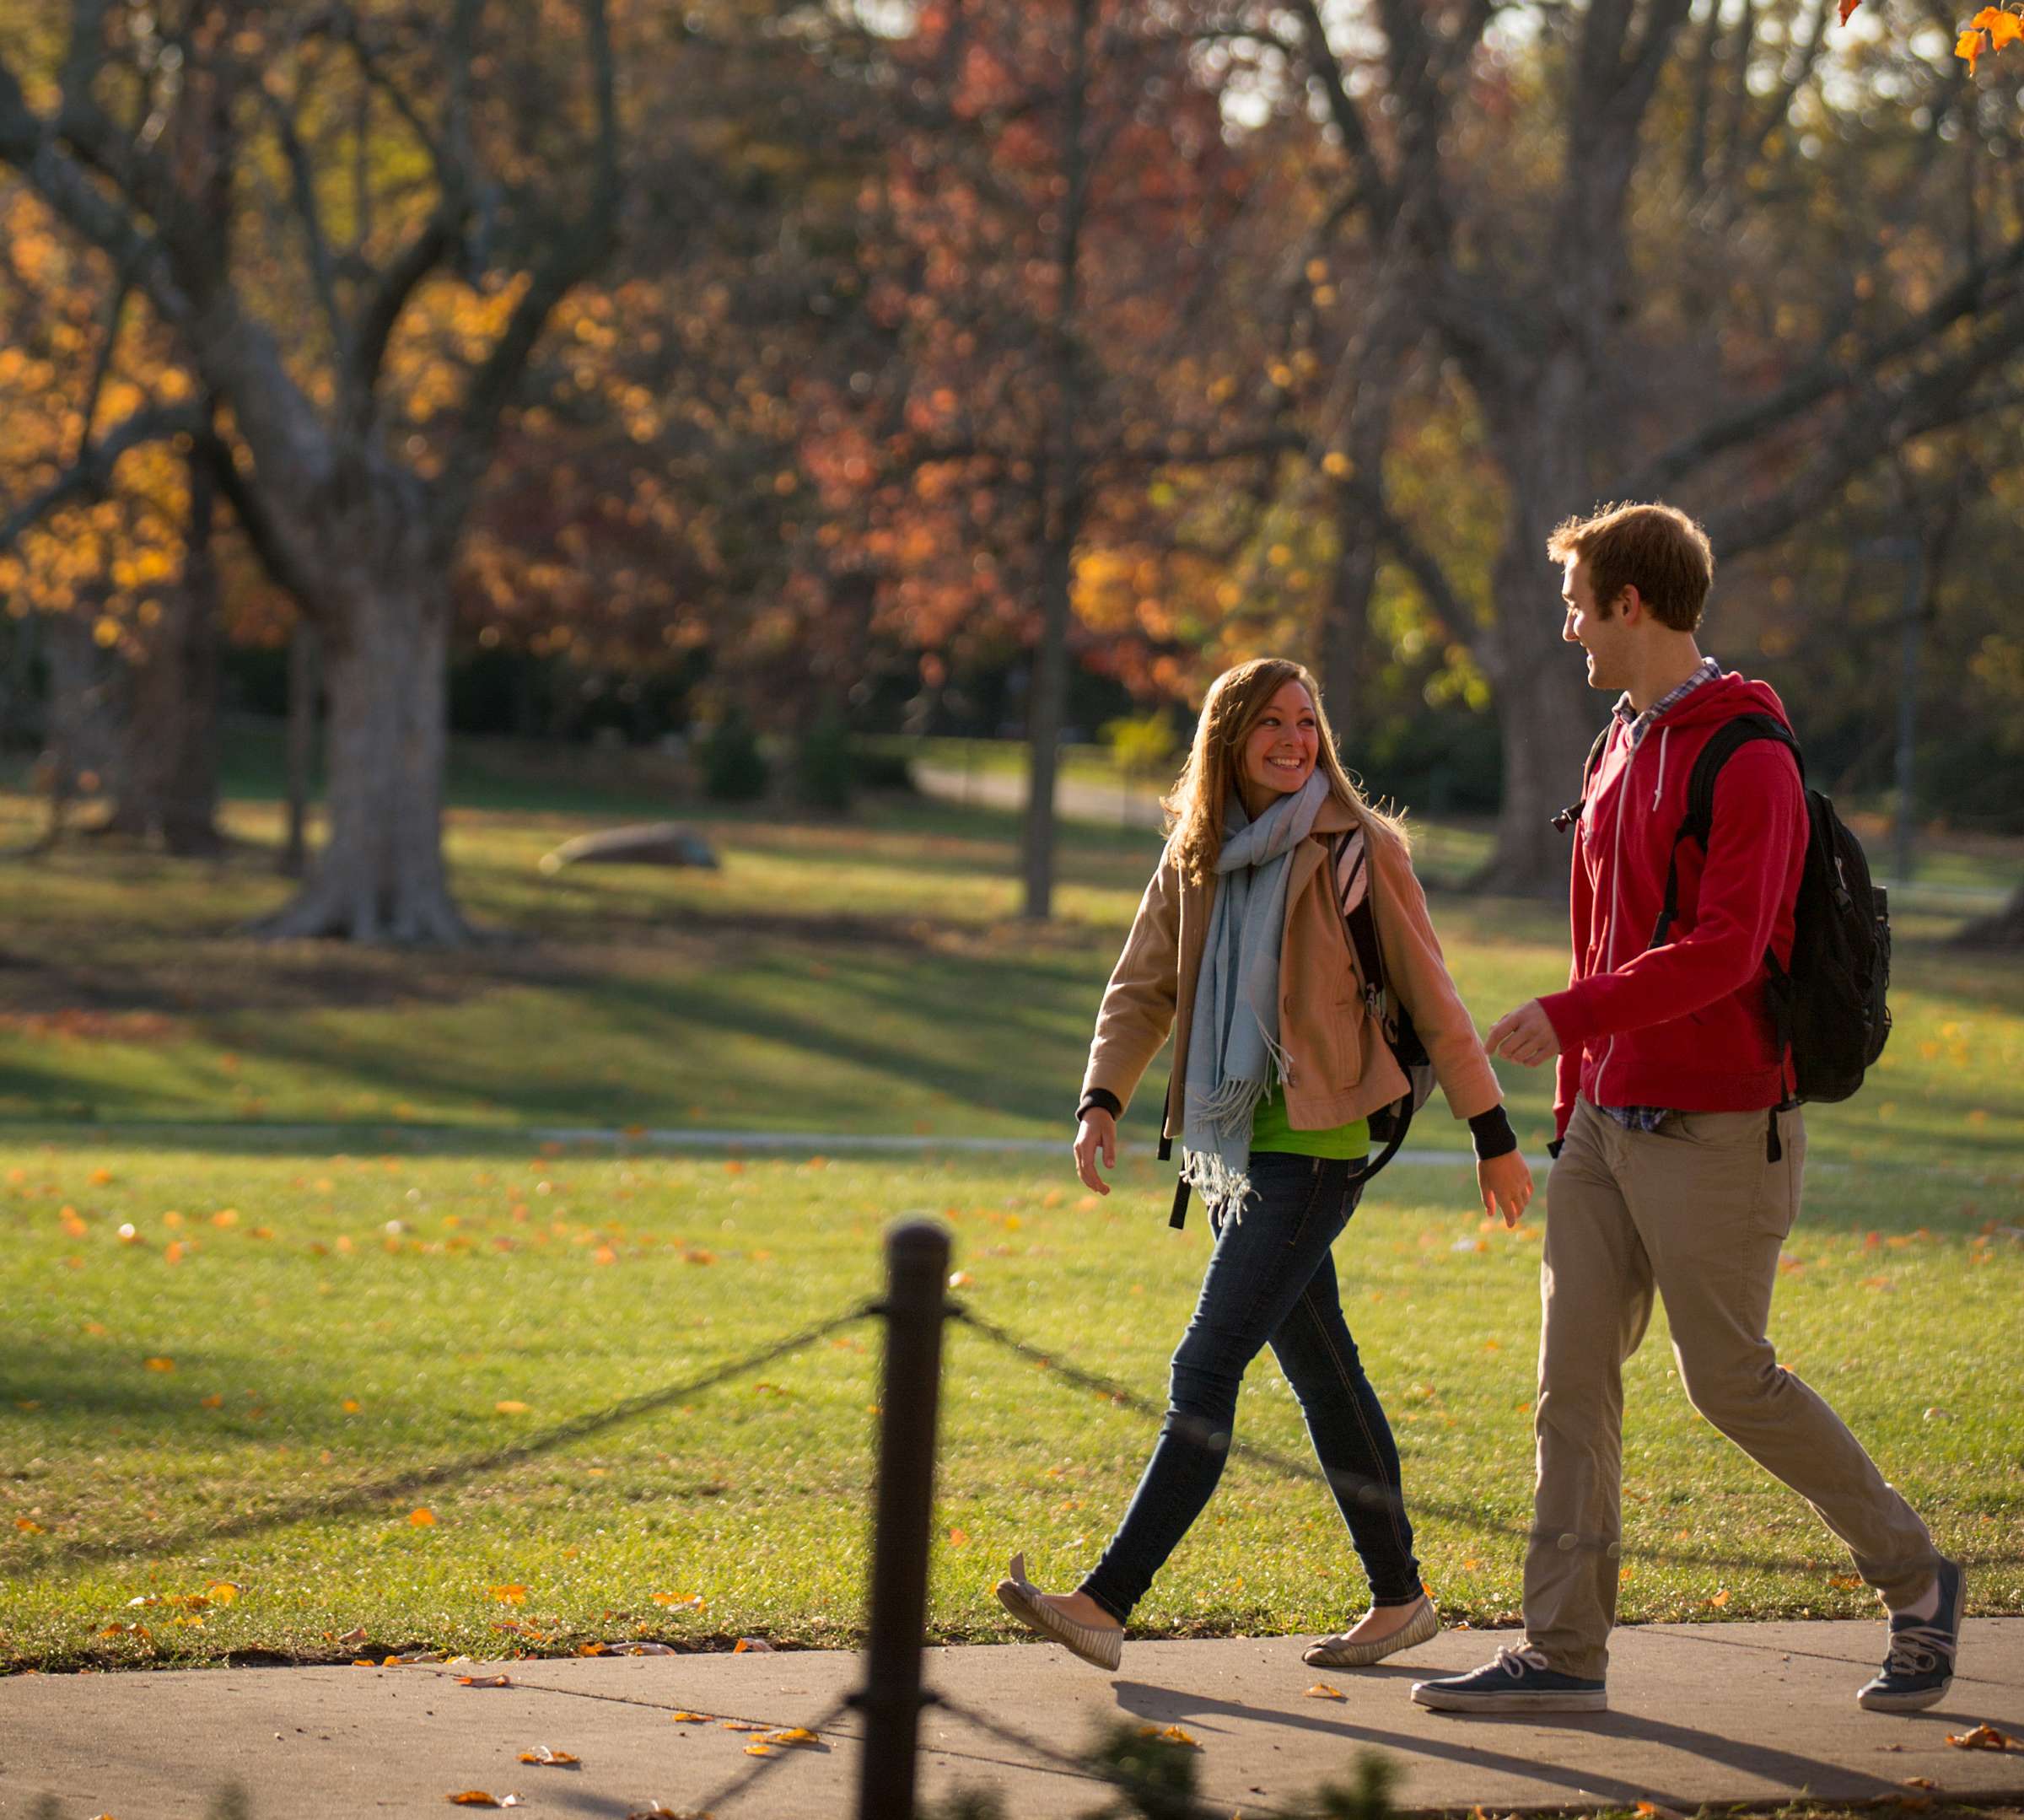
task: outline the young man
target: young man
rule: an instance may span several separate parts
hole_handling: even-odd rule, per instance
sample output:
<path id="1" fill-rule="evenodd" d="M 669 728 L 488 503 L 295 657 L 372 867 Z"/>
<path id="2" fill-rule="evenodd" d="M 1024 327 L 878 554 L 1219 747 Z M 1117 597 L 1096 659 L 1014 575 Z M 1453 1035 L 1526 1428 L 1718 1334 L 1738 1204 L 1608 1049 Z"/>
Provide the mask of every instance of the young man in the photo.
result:
<path id="1" fill-rule="evenodd" d="M 1869 1709 L 1906 1712 L 1936 1704 L 1951 1684 L 1963 1607 L 1962 1576 L 1822 1398 L 1777 1362 L 1765 1333 L 1778 1258 L 1800 1201 L 1806 1136 L 1766 999 L 1768 949 L 1786 965 L 1809 824 L 1792 755 L 1770 740 L 1741 745 L 1719 773 L 1709 843 L 1679 847 L 1677 918 L 1662 946 L 1650 944 L 1696 756 L 1719 725 L 1746 712 L 1785 717 L 1775 692 L 1702 656 L 1693 636 L 1713 576 L 1713 553 L 1699 525 L 1664 505 L 1626 505 L 1558 527 L 1548 549 L 1564 567 L 1565 639 L 1585 653 L 1591 687 L 1622 692 L 1573 838 L 1570 986 L 1506 1014 L 1488 1032 L 1488 1050 L 1530 1067 L 1557 1056 L 1556 1132 L 1542 1268 L 1535 1519 L 1524 1575 L 1525 1643 L 1473 1672 L 1416 1684 L 1413 1700 L 1441 1711 L 1600 1710 L 1620 1570 L 1621 1366 L 1642 1340 L 1655 1292 L 1665 1300 L 1681 1380 L 1695 1408 L 1815 1508 L 1889 1609 L 1888 1660 L 1856 1697 Z"/>

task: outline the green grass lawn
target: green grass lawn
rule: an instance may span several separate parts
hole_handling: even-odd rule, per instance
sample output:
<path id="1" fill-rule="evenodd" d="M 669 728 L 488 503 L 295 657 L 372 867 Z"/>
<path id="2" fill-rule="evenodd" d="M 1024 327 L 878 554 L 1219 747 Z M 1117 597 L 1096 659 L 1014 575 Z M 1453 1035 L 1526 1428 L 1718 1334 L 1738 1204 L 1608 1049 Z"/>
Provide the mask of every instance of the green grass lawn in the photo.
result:
<path id="1" fill-rule="evenodd" d="M 451 858 L 467 907 L 509 939 L 447 958 L 256 947 L 234 932 L 284 891 L 257 850 L 215 870 L 89 849 L 0 868 L 0 1661 L 17 1667 L 202 1661 L 262 1650 L 326 1661 L 407 1648 L 563 1650 L 635 1639 L 841 1643 L 859 1634 L 878 1337 L 869 1322 L 724 1387 L 602 1427 L 585 1422 L 874 1294 L 883 1226 L 910 1212 L 945 1219 L 978 1311 L 1155 1399 L 1203 1262 L 1204 1233 L 1166 1230 L 1165 1179 L 1141 1143 L 1108 1201 L 1084 1195 L 1066 1166 L 1066 1123 L 1095 1003 L 1153 853 L 1145 837 L 1069 829 L 1058 919 L 1041 930 L 1018 923 L 1010 820 L 920 804 L 875 805 L 849 825 L 711 817 L 721 872 L 537 871 L 538 855 L 589 825 L 658 807 L 622 789 L 574 804 L 559 787 L 539 814 L 474 802 L 453 815 Z M 1886 1064 L 1857 1101 L 1811 1114 L 1814 1166 L 1774 1318 L 1782 1355 L 1839 1407 L 1949 1545 L 1980 1558 L 2024 1551 L 2024 1247 L 2003 1229 L 2024 1223 L 2024 964 L 1952 955 L 1937 914 L 1906 918 Z M 1338 1249 L 1352 1322 L 1399 1430 L 1430 1581 L 1452 1613 L 1486 1625 L 1513 1617 L 1529 1488 L 1538 1233 L 1483 1231 L 1460 1161 L 1388 1176 Z M 1128 1500 L 1150 1437 L 1145 1420 L 1008 1357 L 960 1327 L 950 1337 L 931 1624 L 950 1639 L 1004 1634 L 989 1586 L 1014 1546 L 1054 1584 L 1089 1564 Z M 1691 1414 L 1660 1329 L 1632 1365 L 1626 1465 L 1629 1541 L 1634 1551 L 1623 1597 L 1633 1618 L 1863 1613 L 1872 1606 L 1811 1516 Z M 1152 1634 L 1335 1629 L 1355 1609 L 1361 1576 L 1322 1492 L 1241 1462 L 1136 1619 Z M 523 1128 L 541 1123 L 1059 1137 L 1063 1155 L 794 1158 L 540 1145 Z M 1537 905 L 1437 897 L 1435 911 L 1466 997 L 1483 1019 L 1565 976 L 1560 917 Z M 1292 1397 L 1269 1361 L 1246 1384 L 1243 1434 L 1295 1456 L 1305 1446 Z M 2024 1565 L 1973 1577 L 1977 1612 L 2024 1612 Z M 1543 1137 L 1545 1081 L 1507 1077 L 1528 1144 Z M 248 800 L 231 816 L 250 842 L 273 837 L 272 805 Z M 0 846 L 29 832 L 30 805 L 0 797 Z M 1460 1144 L 1438 1104 L 1414 1142 Z"/>

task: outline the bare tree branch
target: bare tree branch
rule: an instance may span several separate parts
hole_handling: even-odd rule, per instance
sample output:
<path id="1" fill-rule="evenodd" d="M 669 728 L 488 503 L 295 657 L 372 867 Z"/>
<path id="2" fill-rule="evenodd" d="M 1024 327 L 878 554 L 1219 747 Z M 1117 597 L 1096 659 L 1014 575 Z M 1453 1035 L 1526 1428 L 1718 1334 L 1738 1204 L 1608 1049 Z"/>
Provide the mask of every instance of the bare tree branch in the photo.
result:
<path id="1" fill-rule="evenodd" d="M 2000 372 L 2024 333 L 2024 294 L 2018 295 L 2006 310 L 1978 318 L 1973 335 L 1948 358 L 1897 388 L 1877 387 L 1857 400 L 1836 433 L 1820 441 L 1811 460 L 1782 490 L 1709 516 L 1709 534 L 1723 549 L 1739 552 L 1769 543 L 1827 507 L 1848 482 L 1882 455 L 1924 435 L 1978 417 L 2015 398 L 2016 387 L 2001 387 L 1994 398 L 1984 397 L 1978 388 L 1989 373 Z"/>
<path id="2" fill-rule="evenodd" d="M 1322 87 L 1331 119 L 1343 141 L 1346 153 L 1358 176 L 1363 199 L 1376 212 L 1390 213 L 1390 183 L 1354 98 L 1350 94 L 1316 0 L 1296 0 L 1292 10 L 1300 26 L 1308 67 Z"/>
<path id="3" fill-rule="evenodd" d="M 1839 393 L 1871 384 L 1889 364 L 1931 346 L 1956 325 L 2006 303 L 2015 310 L 2019 275 L 2024 275 L 2024 239 L 2019 240 L 1989 264 L 1964 274 L 1924 311 L 1876 342 L 1851 362 L 1836 359 L 1829 348 L 1769 395 L 1701 427 L 1640 468 L 1627 490 L 1634 497 L 1659 497 L 1723 451 L 1742 445 Z"/>
<path id="4" fill-rule="evenodd" d="M 470 380 L 457 432 L 434 490 L 433 536 L 440 552 L 450 549 L 467 515 L 480 479 L 491 460 L 498 424 L 548 319 L 563 298 L 607 257 L 616 240 L 620 184 L 614 57 L 606 0 L 584 0 L 587 54 L 595 119 L 591 194 L 574 223 L 558 225 L 548 254 L 535 268 L 500 337 Z"/>

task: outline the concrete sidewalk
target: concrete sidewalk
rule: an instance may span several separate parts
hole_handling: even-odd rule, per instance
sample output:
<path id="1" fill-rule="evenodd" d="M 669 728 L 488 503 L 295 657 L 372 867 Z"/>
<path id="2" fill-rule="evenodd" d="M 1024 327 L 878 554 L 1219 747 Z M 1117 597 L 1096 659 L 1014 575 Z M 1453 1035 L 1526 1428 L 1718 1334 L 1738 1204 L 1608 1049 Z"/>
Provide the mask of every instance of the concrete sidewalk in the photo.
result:
<path id="1" fill-rule="evenodd" d="M 1537 1720 L 1437 1716 L 1408 1703 L 1412 1680 L 1473 1665 L 1512 1634 L 1453 1632 L 1377 1670 L 1316 1675 L 1299 1661 L 1299 1639 L 1130 1643 L 1119 1675 L 1105 1677 L 1044 1643 L 930 1650 L 927 1680 L 955 1704 L 923 1714 L 922 1785 L 931 1799 L 963 1785 L 1001 1790 L 1014 1820 L 1079 1815 L 1101 1804 L 1103 1792 L 1073 1765 L 1040 1759 L 961 1715 L 966 1708 L 1074 1758 L 1101 1720 L 1181 1726 L 1197 1743 L 1210 1811 L 1259 1817 L 1288 1807 L 1325 1779 L 1346 1779 L 1359 1750 L 1377 1747 L 1399 1765 L 1401 1803 L 1421 1808 L 1627 1806 L 1644 1799 L 1677 1808 L 1800 1796 L 1860 1801 L 1905 1792 L 1915 1777 L 1961 1796 L 2024 1796 L 2024 1754 L 1960 1750 L 1945 1741 L 1984 1720 L 2024 1734 L 2024 1618 L 1968 1621 L 1961 1678 L 1935 1712 L 1897 1719 L 1860 1713 L 1851 1697 L 1881 1653 L 1880 1623 L 1704 1624 L 1628 1628 L 1617 1634 L 1608 1714 Z M 28 1816 L 45 1793 L 57 1796 L 67 1819 L 199 1820 L 228 1781 L 245 1790 L 254 1820 L 328 1820 L 332 1814 L 444 1812 L 453 1791 L 517 1794 L 529 1812 L 622 1817 L 659 1801 L 676 1812 L 708 1806 L 719 1816 L 846 1816 L 853 1811 L 862 1723 L 851 1713 L 821 1728 L 821 1744 L 748 1757 L 752 1736 L 721 1721 L 787 1727 L 814 1720 L 858 1684 L 859 1660 L 848 1652 L 786 1652 L 387 1668 L 244 1669 L 0 1680 L 0 1817 Z M 574 1769 L 524 1765 L 517 1753 L 543 1744 L 581 1759 Z M 511 1677 L 507 1688 L 463 1687 L 457 1676 L 497 1671 Z M 1342 1690 L 1340 1702 L 1305 1693 L 1318 1678 Z M 726 1799 L 725 1785 L 752 1771 L 758 1779 Z"/>

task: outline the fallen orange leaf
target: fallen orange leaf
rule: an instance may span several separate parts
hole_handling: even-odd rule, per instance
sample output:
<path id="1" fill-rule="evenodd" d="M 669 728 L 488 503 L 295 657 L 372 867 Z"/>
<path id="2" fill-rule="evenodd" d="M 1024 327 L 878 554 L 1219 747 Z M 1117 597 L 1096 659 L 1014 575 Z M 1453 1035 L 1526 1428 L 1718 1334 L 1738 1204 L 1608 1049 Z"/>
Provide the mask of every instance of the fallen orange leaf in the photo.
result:
<path id="1" fill-rule="evenodd" d="M 1683 1817 L 1676 1810 L 1664 1805 L 1647 1801 L 1639 1801 L 1635 1805 L 1635 1812 L 1645 1820 L 1683 1820 Z"/>
<path id="2" fill-rule="evenodd" d="M 512 1687 L 513 1683 L 509 1674 L 502 1673 L 487 1676 L 460 1676 L 457 1677 L 458 1684 L 476 1688 L 501 1688 Z"/>
<path id="3" fill-rule="evenodd" d="M 763 1742 L 756 1742 L 744 1747 L 744 1753 L 757 1757 L 768 1757 L 778 1754 L 775 1747 Z"/>
<path id="4" fill-rule="evenodd" d="M 545 1745 L 539 1745 L 519 1753 L 518 1760 L 522 1763 L 555 1767 L 579 1766 L 580 1760 L 572 1753 L 554 1750 Z"/>
<path id="5" fill-rule="evenodd" d="M 1306 1697 L 1337 1700 L 1346 1700 L 1346 1696 L 1340 1690 L 1327 1683 L 1317 1682 L 1305 1691 Z"/>
<path id="6" fill-rule="evenodd" d="M 1978 1749 L 2001 1752 L 2024 1749 L 2024 1744 L 1984 1721 L 1962 1735 L 1947 1735 L 1946 1742 L 1950 1746 L 1967 1749 Z"/>
<path id="7" fill-rule="evenodd" d="M 948 1543 L 952 1547 L 961 1547 L 966 1545 L 970 1539 L 966 1532 L 959 1527 L 952 1527 L 948 1533 Z"/>
<path id="8" fill-rule="evenodd" d="M 1718 1591 L 1708 1602 L 1710 1605 L 1718 1608 L 1724 1607 L 1729 1602 L 1731 1596 L 1729 1589 L 1724 1588 Z"/>
<path id="9" fill-rule="evenodd" d="M 1200 1749 L 1199 1742 L 1177 1725 L 1171 1725 L 1163 1728 L 1149 1725 L 1140 1728 L 1139 1737 L 1187 1747 Z"/>
<path id="10" fill-rule="evenodd" d="M 530 1406 L 525 1402 L 514 1399 L 504 1399 L 495 1403 L 495 1413 L 509 1415 L 516 1415 L 528 1413 Z"/>
<path id="11" fill-rule="evenodd" d="M 666 1608 L 702 1609 L 707 1602 L 701 1594 L 684 1596 L 665 1592 L 655 1592 L 650 1596 L 654 1603 Z"/>
<path id="12" fill-rule="evenodd" d="M 498 1800 L 487 1791 L 471 1790 L 449 1794 L 446 1798 L 452 1804 L 471 1807 L 498 1807 L 500 1804 Z"/>
<path id="13" fill-rule="evenodd" d="M 770 1653 L 775 1651 L 775 1646 L 767 1640 L 741 1636 L 735 1644 L 732 1653 Z"/>
<path id="14" fill-rule="evenodd" d="M 215 1409 L 222 1407 L 224 1400 L 221 1393 L 213 1393 L 201 1399 L 202 1407 Z"/>
<path id="15" fill-rule="evenodd" d="M 175 1370 L 175 1360 L 166 1357 L 157 1356 L 147 1358 L 144 1361 L 145 1370 L 159 1373 L 171 1373 Z"/>
<path id="16" fill-rule="evenodd" d="M 766 1742 L 778 1745 L 809 1746 L 819 1745 L 821 1742 L 818 1734 L 805 1727 L 794 1726 L 777 1730 L 766 1735 Z"/>
<path id="17" fill-rule="evenodd" d="M 25 1533 L 35 1533 L 43 1532 L 43 1526 L 25 1516 L 15 1518 L 15 1527 L 19 1531 Z"/>
<path id="18" fill-rule="evenodd" d="M 411 1527 L 430 1527 L 436 1524 L 437 1520 L 432 1510 L 425 1507 L 419 1507 L 410 1512 L 407 1521 Z"/>
<path id="19" fill-rule="evenodd" d="M 670 1721 L 679 1723 L 708 1723 L 710 1715 L 686 1710 L 676 1710 L 670 1714 Z"/>
<path id="20" fill-rule="evenodd" d="M 525 1601 L 527 1588 L 523 1583 L 495 1584 L 490 1587 L 490 1595 L 495 1601 L 515 1605 L 523 1604 Z"/>
<path id="21" fill-rule="evenodd" d="M 765 1725 L 738 1720 L 728 1719 L 719 1721 L 720 1728 L 739 1732 L 753 1733 L 762 1733 L 769 1729 Z"/>
<path id="22" fill-rule="evenodd" d="M 344 1413 L 355 1413 L 359 1412 L 361 1406 L 358 1399 L 347 1397 L 342 1403 L 342 1408 Z"/>

